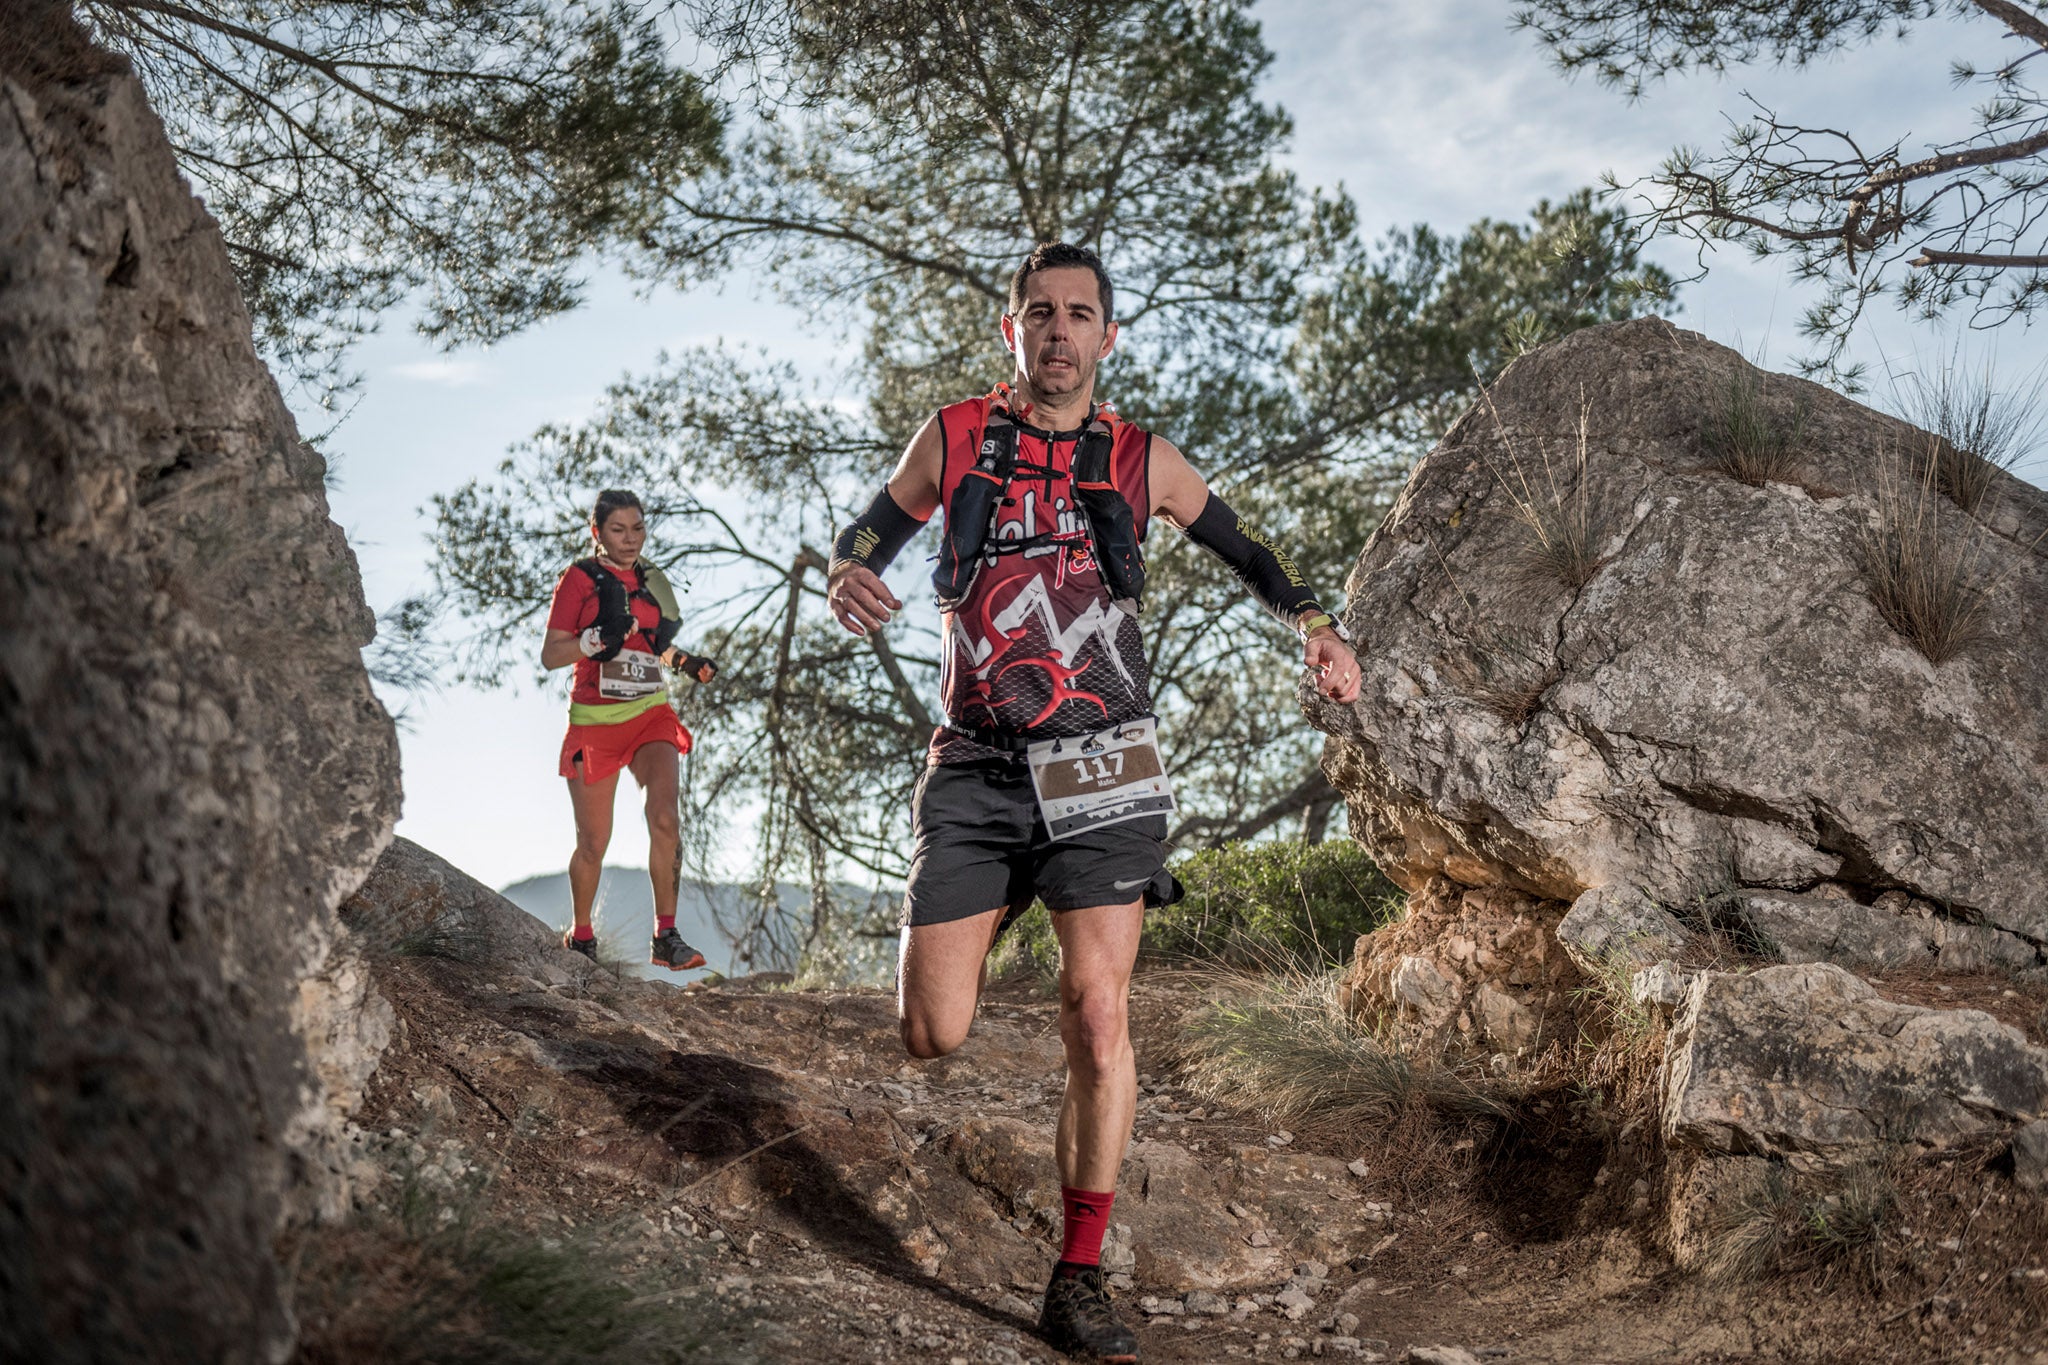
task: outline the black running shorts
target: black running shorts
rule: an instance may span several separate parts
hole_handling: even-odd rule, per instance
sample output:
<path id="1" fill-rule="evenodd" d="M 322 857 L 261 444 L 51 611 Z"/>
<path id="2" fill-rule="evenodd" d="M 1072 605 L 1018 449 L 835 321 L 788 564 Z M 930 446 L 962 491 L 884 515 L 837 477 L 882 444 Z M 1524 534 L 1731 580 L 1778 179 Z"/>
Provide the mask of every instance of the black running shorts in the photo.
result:
<path id="1" fill-rule="evenodd" d="M 1166 816 L 1143 817 L 1052 841 L 1039 813 L 1028 768 L 1021 759 L 1003 758 L 927 766 L 913 794 L 914 849 L 906 897 L 905 920 L 910 926 L 946 922 L 1007 906 L 1019 914 L 1037 898 L 1055 911 L 1128 903 L 1142 897 L 1149 908 L 1178 900 L 1179 884 L 1164 868 Z"/>

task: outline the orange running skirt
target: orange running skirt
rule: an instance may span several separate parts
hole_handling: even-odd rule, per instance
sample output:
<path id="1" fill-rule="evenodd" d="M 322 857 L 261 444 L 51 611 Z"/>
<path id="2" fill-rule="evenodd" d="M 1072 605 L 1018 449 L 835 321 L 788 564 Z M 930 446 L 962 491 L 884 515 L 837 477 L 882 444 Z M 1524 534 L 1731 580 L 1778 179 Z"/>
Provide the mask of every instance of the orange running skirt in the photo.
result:
<path id="1" fill-rule="evenodd" d="M 679 756 L 690 752 L 693 739 L 672 708 L 665 703 L 652 706 L 641 715 L 617 724 L 570 725 L 561 750 L 559 772 L 562 777 L 572 779 L 578 776 L 577 756 L 581 755 L 581 778 L 586 783 L 606 780 L 626 767 L 639 749 L 648 744 L 666 743 L 675 748 Z"/>

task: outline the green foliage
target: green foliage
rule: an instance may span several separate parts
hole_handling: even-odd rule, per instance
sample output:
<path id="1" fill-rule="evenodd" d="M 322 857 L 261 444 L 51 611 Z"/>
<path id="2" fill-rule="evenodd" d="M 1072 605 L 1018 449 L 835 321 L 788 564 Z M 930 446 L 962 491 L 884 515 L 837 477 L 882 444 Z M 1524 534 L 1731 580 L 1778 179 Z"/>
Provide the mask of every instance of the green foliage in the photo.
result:
<path id="1" fill-rule="evenodd" d="M 222 227 L 264 350 L 301 378 L 334 380 L 339 351 L 403 298 L 420 302 L 422 332 L 449 342 L 493 340 L 576 304 L 592 252 L 636 251 L 681 184 L 716 162 L 722 121 L 698 78 L 670 63 L 670 35 L 653 12 L 598 0 L 78 0 L 76 11 L 96 39 L 130 58 L 187 174 Z"/>
<path id="2" fill-rule="evenodd" d="M 1798 68 L 1894 36 L 1901 40 L 1926 21 L 1954 16 L 1989 20 L 1975 32 L 1983 43 L 2018 40 L 2023 52 L 1987 71 L 1963 61 L 1948 64 L 1953 86 L 1975 85 L 1983 97 L 1971 111 L 1975 131 L 1951 142 L 1911 148 L 1880 130 L 1788 121 L 1751 96 L 1719 151 L 1678 147 L 1655 173 L 1631 185 L 1609 184 L 1649 201 L 1641 220 L 1651 229 L 1690 237 L 1700 248 L 1701 273 L 1713 245 L 1732 241 L 1758 257 L 1780 257 L 1797 277 L 1823 287 L 1800 328 L 1823 347 L 1805 366 L 1856 387 L 1861 367 L 1837 367 L 1842 348 L 1868 300 L 1888 293 L 1902 309 L 1928 319 L 1965 305 L 1977 326 L 2029 314 L 2048 296 L 2048 278 L 2039 269 L 2048 238 L 2039 132 L 2048 98 L 2034 88 L 2031 57 L 2048 47 L 2048 20 L 2036 6 L 1996 0 L 1798 0 L 1769 4 L 1702 4 L 1695 0 L 1528 0 L 1515 13 L 1569 72 L 1586 70 L 1635 99 L 1668 74 L 1767 63 Z"/>
<path id="3" fill-rule="evenodd" d="M 1188 893 L 1179 904 L 1149 913 L 1144 947 L 1156 955 L 1249 966 L 1278 962 L 1333 963 L 1347 959 L 1357 939 L 1399 916 L 1404 896 L 1381 872 L 1359 845 L 1346 839 L 1311 845 L 1297 840 L 1275 840 L 1197 851 L 1172 865 Z"/>
<path id="4" fill-rule="evenodd" d="M 1384 877 L 1359 845 L 1348 840 L 1309 844 L 1294 840 L 1275 840 L 1197 851 L 1170 864 L 1188 892 L 1180 903 L 1147 911 L 1140 952 L 1155 959 L 1237 967 L 1285 969 L 1309 964 L 1318 967 L 1344 960 L 1357 940 L 1400 914 L 1403 893 Z M 1029 973 L 1057 977 L 1058 945 L 1049 911 L 1036 904 L 1009 928 L 990 969 L 999 975 Z"/>

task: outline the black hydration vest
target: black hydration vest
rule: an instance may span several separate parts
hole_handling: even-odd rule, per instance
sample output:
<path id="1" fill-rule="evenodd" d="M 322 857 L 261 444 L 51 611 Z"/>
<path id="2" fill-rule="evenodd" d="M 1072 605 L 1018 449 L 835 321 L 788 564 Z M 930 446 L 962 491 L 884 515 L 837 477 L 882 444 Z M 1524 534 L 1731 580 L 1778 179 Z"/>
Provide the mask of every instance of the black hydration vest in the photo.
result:
<path id="1" fill-rule="evenodd" d="M 993 535 L 996 516 L 1018 471 L 1018 428 L 1005 404 L 989 402 L 976 462 L 960 479 L 946 505 L 945 532 L 932 578 L 941 610 L 954 611 L 965 601 L 987 553 L 1020 553 L 1051 540 L 1050 533 L 1031 534 L 1009 541 Z M 1134 615 L 1141 608 L 1146 575 L 1131 506 L 1113 481 L 1114 432 L 1101 404 L 1095 406 L 1076 443 L 1071 464 L 1071 488 L 1087 525 L 1093 556 L 1114 603 Z M 1026 466 L 1026 474 L 1049 476 L 1056 471 Z"/>
<path id="2" fill-rule="evenodd" d="M 651 636 L 657 657 L 669 649 L 680 627 L 679 608 L 670 585 L 662 571 L 643 559 L 635 563 L 642 585 L 629 591 L 623 580 L 606 568 L 599 558 L 593 557 L 577 561 L 574 566 L 590 577 L 597 595 L 599 611 L 593 624 L 603 633 L 605 648 L 591 657 L 601 662 L 616 658 L 627 640 L 639 627 L 630 607 L 631 600 L 643 600 L 654 606 L 660 619 Z"/>

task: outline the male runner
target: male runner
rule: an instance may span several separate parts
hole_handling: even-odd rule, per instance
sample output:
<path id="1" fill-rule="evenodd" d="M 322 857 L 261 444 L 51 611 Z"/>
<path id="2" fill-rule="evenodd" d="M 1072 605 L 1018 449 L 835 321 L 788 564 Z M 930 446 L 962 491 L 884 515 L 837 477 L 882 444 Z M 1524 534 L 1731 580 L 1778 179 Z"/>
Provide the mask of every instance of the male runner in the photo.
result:
<path id="1" fill-rule="evenodd" d="M 880 629 L 902 605 L 877 575 L 936 510 L 947 509 L 936 582 L 945 631 L 941 689 L 948 722 L 936 732 L 913 802 L 915 838 L 899 964 L 899 1019 L 906 1048 L 914 1058 L 941 1058 L 964 1042 L 977 1006 L 986 958 L 1005 922 L 1041 898 L 1051 911 L 1061 950 L 1059 1022 L 1069 1072 L 1055 1140 L 1065 1211 L 1063 1247 L 1045 1297 L 1040 1329 L 1057 1348 L 1110 1361 L 1136 1361 L 1137 1339 L 1113 1311 L 1100 1272 L 1100 1251 L 1135 1110 L 1136 1076 L 1126 1005 L 1145 907 L 1177 900 L 1181 888 L 1164 868 L 1167 801 L 1150 738 L 1149 672 L 1136 621 L 1144 574 L 1139 547 L 1149 517 L 1160 516 L 1224 560 L 1267 607 L 1299 632 L 1322 693 L 1342 703 L 1356 700 L 1361 674 L 1341 626 L 1320 606 L 1291 561 L 1238 519 L 1170 443 L 1124 422 L 1094 400 L 1095 369 L 1116 343 L 1111 280 L 1094 252 L 1057 242 L 1037 247 L 1015 273 L 1000 333 L 1015 362 L 1014 379 L 990 396 L 945 407 L 917 432 L 884 490 L 835 543 L 827 602 L 853 634 Z"/>

